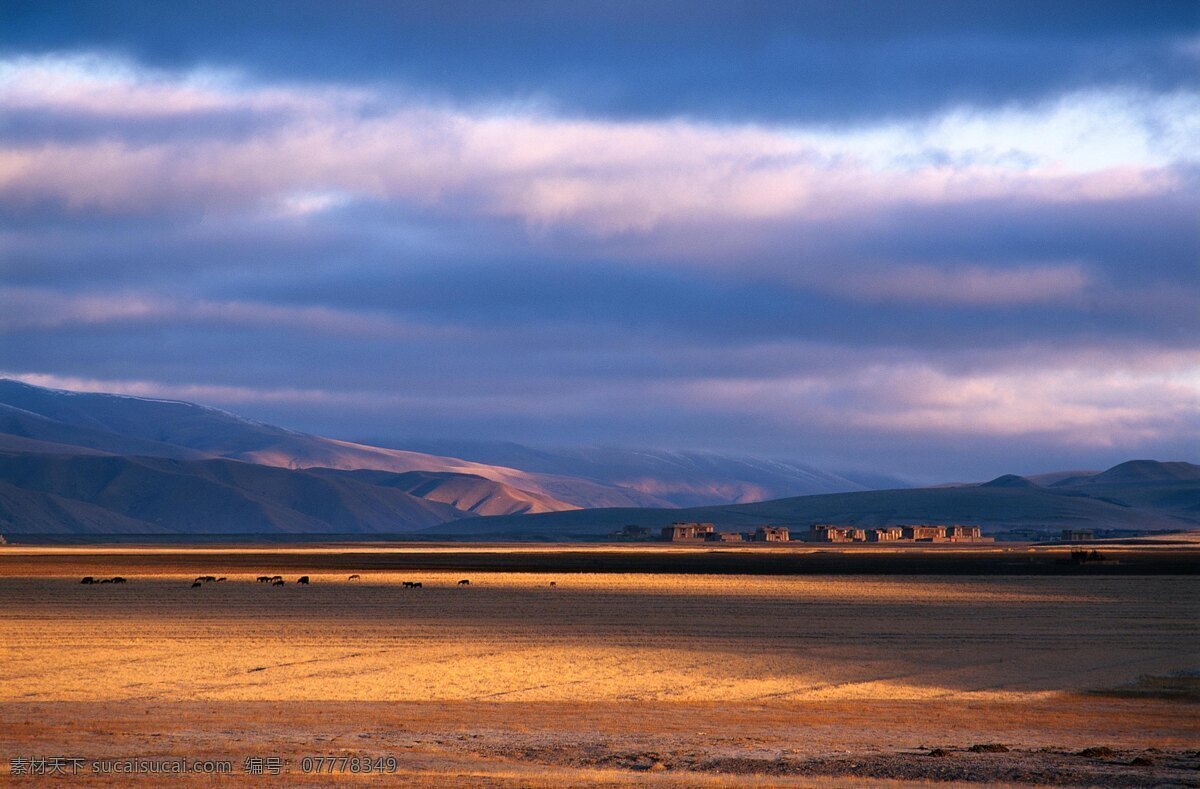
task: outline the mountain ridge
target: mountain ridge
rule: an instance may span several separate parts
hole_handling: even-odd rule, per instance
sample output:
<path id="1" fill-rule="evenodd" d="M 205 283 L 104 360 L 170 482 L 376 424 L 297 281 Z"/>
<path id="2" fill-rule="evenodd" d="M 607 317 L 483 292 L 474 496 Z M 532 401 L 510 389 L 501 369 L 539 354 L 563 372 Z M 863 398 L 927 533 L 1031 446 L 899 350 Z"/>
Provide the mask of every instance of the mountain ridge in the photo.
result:
<path id="1" fill-rule="evenodd" d="M 1150 480 L 1143 471 L 1142 485 L 1082 485 L 1067 488 L 1043 487 L 1032 484 L 984 484 L 888 490 L 793 497 L 749 504 L 677 509 L 599 509 L 526 516 L 493 517 L 425 529 L 426 533 L 453 536 L 510 536 L 575 537 L 610 533 L 630 523 L 653 529 L 678 521 L 711 522 L 722 528 L 745 529 L 769 523 L 804 529 L 815 523 L 833 522 L 866 528 L 924 522 L 974 524 L 993 532 L 1011 529 L 1115 528 L 1139 530 L 1182 530 L 1200 527 L 1200 481 L 1177 478 L 1180 473 L 1200 475 L 1200 466 L 1173 461 L 1173 471 Z"/>
<path id="2" fill-rule="evenodd" d="M 81 455 L 17 455 L 0 452 L 0 481 L 4 486 L 4 497 L 0 499 L 0 527 L 15 533 L 169 533 L 236 534 L 281 532 L 304 533 L 401 533 L 475 515 L 444 503 L 424 499 L 401 491 L 345 479 L 333 479 L 304 471 L 257 465 L 228 459 L 180 460 L 170 458 Z M 69 520 L 56 522 L 48 513 L 69 513 Z"/>
<path id="3" fill-rule="evenodd" d="M 1057 472 L 1026 476 L 1007 474 L 986 482 L 932 487 L 842 491 L 764 499 L 777 485 L 862 486 L 846 478 L 790 463 L 698 452 L 588 448 L 554 453 L 511 444 L 501 445 L 507 459 L 532 458 L 538 471 L 321 437 L 244 419 L 229 412 L 180 401 L 52 390 L 0 379 L 0 528 L 16 533 L 41 530 L 72 533 L 250 533 L 385 533 L 570 537 L 603 535 L 630 523 L 653 526 L 680 520 L 704 520 L 740 528 L 773 522 L 800 528 L 826 521 L 872 526 L 918 521 L 978 523 L 988 529 L 1114 527 L 1140 529 L 1187 528 L 1200 524 L 1200 466 L 1182 461 L 1131 460 L 1098 472 Z M 674 502 L 714 498 L 734 503 L 673 507 Z"/>

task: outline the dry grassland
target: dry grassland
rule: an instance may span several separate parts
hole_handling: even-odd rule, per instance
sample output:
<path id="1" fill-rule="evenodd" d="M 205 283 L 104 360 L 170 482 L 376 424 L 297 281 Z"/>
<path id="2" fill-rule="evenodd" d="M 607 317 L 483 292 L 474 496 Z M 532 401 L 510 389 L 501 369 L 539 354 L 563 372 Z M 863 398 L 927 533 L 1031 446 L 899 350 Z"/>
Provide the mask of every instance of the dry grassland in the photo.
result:
<path id="1" fill-rule="evenodd" d="M 824 577 L 643 574 L 424 572 L 309 573 L 313 584 L 274 587 L 254 582 L 270 565 L 249 573 L 214 562 L 209 572 L 229 579 L 191 589 L 195 570 L 159 553 L 141 573 L 106 565 L 102 554 L 83 557 L 72 575 L 47 575 L 13 557 L 0 567 L 0 777 L 14 754 L 161 755 L 241 759 L 248 755 L 393 754 L 409 782 L 437 784 L 684 783 L 783 783 L 842 774 L 851 786 L 869 778 L 1137 785 L 1157 776 L 1200 784 L 1193 754 L 1200 746 L 1194 671 L 1200 667 L 1200 585 L 1194 577 Z M 78 574 L 105 576 L 121 571 L 129 584 L 80 586 Z M 970 754 L 968 745 L 1005 742 L 1009 754 Z M 1090 745 L 1115 749 L 1107 760 L 1069 755 Z M 1159 751 L 1146 766 L 1125 764 L 1150 747 Z M 935 745 L 951 751 L 945 758 L 925 755 Z M 424 589 L 403 589 L 402 580 L 420 580 Z"/>

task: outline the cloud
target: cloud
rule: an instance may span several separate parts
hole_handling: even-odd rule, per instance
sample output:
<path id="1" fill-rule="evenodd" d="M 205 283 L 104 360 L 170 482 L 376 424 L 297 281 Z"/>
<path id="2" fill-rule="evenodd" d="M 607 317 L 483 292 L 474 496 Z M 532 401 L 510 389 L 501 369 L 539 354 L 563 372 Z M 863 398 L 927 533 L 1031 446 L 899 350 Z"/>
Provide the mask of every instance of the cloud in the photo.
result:
<path id="1" fill-rule="evenodd" d="M 508 100 L 536 101 L 569 115 L 641 120 L 683 117 L 766 122 L 856 123 L 879 118 L 921 118 L 963 104 L 989 108 L 1034 103 L 1067 93 L 1124 87 L 1160 93 L 1195 85 L 1197 18 L 1190 0 L 1167 0 L 1150 4 L 1072 0 L 1055 3 L 1053 11 L 1032 1 L 942 0 L 913 4 L 880 0 L 865 14 L 858 4 L 707 0 L 612 0 L 578 3 L 513 2 L 500 9 L 481 3 L 391 6 L 367 0 L 347 0 L 334 7 L 305 0 L 262 0 L 251 8 L 225 3 L 196 6 L 138 0 L 113 0 L 90 4 L 19 3 L 0 31 L 0 50 L 48 54 L 89 48 L 128 54 L 139 62 L 175 71 L 237 69 L 267 81 L 397 85 L 471 105 Z"/>
<path id="2" fill-rule="evenodd" d="M 1173 79 L 1090 83 L 1005 101 L 943 92 L 929 113 L 855 110 L 851 123 L 838 115 L 602 112 L 515 90 L 468 98 L 387 78 L 326 82 L 213 60 L 158 65 L 94 51 L 90 54 L 4 55 L 0 78 L 0 366 L 33 383 L 198 400 L 271 422 L 351 438 L 415 435 L 726 449 L 916 473 L 1000 473 L 1033 453 L 1049 465 L 1102 466 L 1130 455 L 1187 456 L 1200 438 L 1196 342 L 1200 326 L 1197 130 L 1200 101 L 1193 85 Z M 882 50 L 904 46 L 888 34 Z"/>
<path id="3" fill-rule="evenodd" d="M 29 330 L 41 330 L 121 324 L 179 325 L 196 324 L 222 329 L 247 328 L 271 328 L 295 332 L 386 340 L 442 338 L 467 339 L 465 330 L 417 324 L 384 314 L 333 309 L 321 306 L 290 306 L 258 302 L 170 298 L 147 292 L 136 292 L 69 294 L 46 289 L 0 287 L 0 304 L 4 304 L 4 313 L 0 317 L 0 332 L 10 333 Z"/>
<path id="4" fill-rule="evenodd" d="M 181 384 L 149 380 L 122 380 L 89 378 L 38 373 L 0 372 L 0 377 L 9 378 L 38 386 L 84 392 L 101 392 L 153 399 L 180 400 L 203 403 L 219 403 L 229 405 L 280 404 L 314 406 L 327 408 L 369 404 L 392 403 L 392 398 L 314 389 L 262 388 L 196 384 Z"/>
<path id="5" fill-rule="evenodd" d="M 511 218 L 535 230 L 569 227 L 596 237 L 647 232 L 665 224 L 823 218 L 862 214 L 896 203 L 943 203 L 998 198 L 1059 202 L 1109 200 L 1178 189 L 1181 179 L 1168 166 L 1194 154 L 1200 94 L 1067 96 L 1050 107 L 988 114 L 954 112 L 929 122 L 863 128 L 834 134 L 814 128 L 714 124 L 683 120 L 628 122 L 561 117 L 535 111 L 466 109 L 358 89 L 251 86 L 189 75 L 147 74 L 126 61 L 98 67 L 91 60 L 19 58 L 0 68 L 0 100 L 30 111 L 79 115 L 255 111 L 278 121 L 250 137 L 137 141 L 112 138 L 0 146 L 0 200 L 15 206 L 59 202 L 71 211 L 148 215 L 171 209 L 188 212 L 276 212 L 308 214 L 356 200 L 395 200 L 455 214 Z"/>
<path id="6" fill-rule="evenodd" d="M 999 437 L 1052 437 L 1059 446 L 1098 448 L 1120 447 L 1184 437 L 1200 441 L 1200 353 L 1148 372 L 1145 366 L 1104 368 L 1057 363 L 1049 367 L 955 372 L 925 363 L 877 363 L 840 372 L 761 379 L 717 379 L 693 381 L 674 395 L 687 406 L 734 410 L 751 401 L 783 422 L 791 414 L 805 422 L 821 422 L 844 431 L 927 437 L 940 435 L 984 439 Z"/>
<path id="7" fill-rule="evenodd" d="M 961 304 L 981 306 L 1001 306 L 1065 301 L 1080 293 L 1090 282 L 1084 267 L 1076 263 L 1037 265 L 999 270 L 976 265 L 944 269 L 927 266 L 900 265 L 869 273 L 855 274 L 841 280 L 838 284 L 848 298 L 876 302 L 905 302 L 929 304 Z"/>

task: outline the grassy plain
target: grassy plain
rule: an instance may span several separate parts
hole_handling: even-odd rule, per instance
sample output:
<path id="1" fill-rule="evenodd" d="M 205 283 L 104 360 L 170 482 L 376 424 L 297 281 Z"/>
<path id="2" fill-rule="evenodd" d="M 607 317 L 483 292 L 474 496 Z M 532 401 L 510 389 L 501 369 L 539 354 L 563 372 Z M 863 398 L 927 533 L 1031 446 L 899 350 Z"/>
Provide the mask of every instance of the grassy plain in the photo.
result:
<path id="1" fill-rule="evenodd" d="M 557 785 L 565 783 L 764 784 L 922 780 L 1137 786 L 1160 781 L 1199 785 L 1200 580 L 1193 575 L 1117 576 L 778 575 L 386 569 L 357 549 L 140 550 L 124 547 L 0 550 L 0 778 L 14 756 L 167 757 L 230 759 L 238 781 L 245 757 L 280 756 L 290 783 L 328 781 L 299 771 L 302 757 L 324 755 L 396 756 L 403 777 L 417 784 Z M 125 576 L 127 584 L 80 585 L 81 576 Z M 281 573 L 289 580 L 283 588 L 260 584 L 254 578 Z M 1002 742 L 1009 752 L 971 753 L 969 746 Z M 228 579 L 191 588 L 200 573 Z M 124 785 L 127 776 L 92 779 Z"/>

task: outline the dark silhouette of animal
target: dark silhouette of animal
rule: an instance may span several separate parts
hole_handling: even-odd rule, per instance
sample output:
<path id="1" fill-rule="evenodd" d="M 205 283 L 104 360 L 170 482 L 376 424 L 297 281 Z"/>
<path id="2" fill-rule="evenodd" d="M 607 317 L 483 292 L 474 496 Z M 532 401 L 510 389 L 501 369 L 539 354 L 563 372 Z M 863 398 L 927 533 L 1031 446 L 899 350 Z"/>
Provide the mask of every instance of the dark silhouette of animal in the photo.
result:
<path id="1" fill-rule="evenodd" d="M 227 580 L 227 578 L 225 577 L 220 577 L 216 579 L 218 583 L 219 582 L 223 582 Z"/>
<path id="2" fill-rule="evenodd" d="M 277 580 L 272 581 L 272 585 L 275 586 L 285 586 L 285 582 L 281 579 L 279 579 Z"/>
<path id="3" fill-rule="evenodd" d="M 1089 562 L 1104 562 L 1108 558 L 1093 548 L 1091 551 L 1084 550 L 1072 551 L 1070 555 L 1072 561 L 1076 564 L 1083 564 Z"/>
<path id="4" fill-rule="evenodd" d="M 89 576 L 83 578 L 80 583 L 83 584 L 88 585 L 96 583 L 94 577 Z"/>
<path id="5" fill-rule="evenodd" d="M 457 585 L 460 587 L 465 586 L 469 586 L 471 582 L 467 579 L 462 579 L 457 582 Z"/>
<path id="6" fill-rule="evenodd" d="M 201 576 L 194 579 L 198 582 L 213 582 L 217 580 L 215 576 Z"/>
<path id="7" fill-rule="evenodd" d="M 193 582 L 192 587 L 193 588 L 197 588 L 202 586 L 202 582 L 198 580 Z"/>
<path id="8" fill-rule="evenodd" d="M 110 579 L 103 579 L 98 583 L 105 584 L 110 584 L 114 582 Z"/>
<path id="9" fill-rule="evenodd" d="M 111 582 L 115 584 L 120 584 L 127 583 L 127 580 L 123 577 L 112 577 Z"/>
<path id="10" fill-rule="evenodd" d="M 260 576 L 255 580 L 259 583 L 266 583 L 271 582 L 272 578 L 268 576 Z"/>
<path id="11" fill-rule="evenodd" d="M 411 588 L 414 586 L 414 582 L 410 581 L 404 581 L 401 585 L 405 588 Z"/>
<path id="12" fill-rule="evenodd" d="M 350 581 L 360 580 L 360 575 L 356 574 L 353 574 L 348 577 L 349 582 Z"/>
<path id="13" fill-rule="evenodd" d="M 272 581 L 282 580 L 282 576 L 276 575 L 270 578 L 271 582 Z"/>
<path id="14" fill-rule="evenodd" d="M 413 588 L 422 588 L 422 583 L 420 582 L 413 582 L 412 587 Z"/>
<path id="15" fill-rule="evenodd" d="M 556 587 L 556 582 L 552 581 L 549 584 L 550 587 Z"/>
<path id="16" fill-rule="evenodd" d="M 310 583 L 309 576 L 301 576 L 297 581 L 298 584 L 307 585 Z"/>

